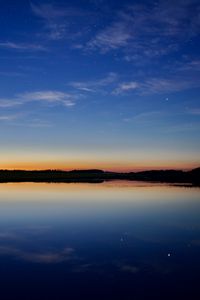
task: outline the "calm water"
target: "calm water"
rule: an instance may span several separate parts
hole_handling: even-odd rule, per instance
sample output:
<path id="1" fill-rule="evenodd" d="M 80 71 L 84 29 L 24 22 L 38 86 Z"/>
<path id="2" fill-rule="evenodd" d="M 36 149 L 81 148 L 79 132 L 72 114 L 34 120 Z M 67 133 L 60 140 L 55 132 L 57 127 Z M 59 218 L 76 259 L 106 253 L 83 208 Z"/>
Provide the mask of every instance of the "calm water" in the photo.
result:
<path id="1" fill-rule="evenodd" d="M 44 299 L 110 299 L 192 299 L 200 299 L 199 279 L 200 275 L 200 189 L 139 183 L 117 182 L 98 184 L 0 184 L 0 299 Z"/>

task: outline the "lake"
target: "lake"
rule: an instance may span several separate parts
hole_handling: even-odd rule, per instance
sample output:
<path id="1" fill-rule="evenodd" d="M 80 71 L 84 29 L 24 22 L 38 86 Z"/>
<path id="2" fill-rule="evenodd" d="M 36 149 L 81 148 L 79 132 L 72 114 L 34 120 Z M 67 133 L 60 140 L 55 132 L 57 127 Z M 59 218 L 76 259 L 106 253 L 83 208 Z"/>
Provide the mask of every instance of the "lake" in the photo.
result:
<path id="1" fill-rule="evenodd" d="M 17 183 L 0 184 L 0 295 L 2 300 L 29 299 L 95 299 L 123 299 L 200 299 L 199 279 L 200 269 L 200 189 L 181 186 L 136 182 L 114 181 L 97 184 L 80 184 Z"/>

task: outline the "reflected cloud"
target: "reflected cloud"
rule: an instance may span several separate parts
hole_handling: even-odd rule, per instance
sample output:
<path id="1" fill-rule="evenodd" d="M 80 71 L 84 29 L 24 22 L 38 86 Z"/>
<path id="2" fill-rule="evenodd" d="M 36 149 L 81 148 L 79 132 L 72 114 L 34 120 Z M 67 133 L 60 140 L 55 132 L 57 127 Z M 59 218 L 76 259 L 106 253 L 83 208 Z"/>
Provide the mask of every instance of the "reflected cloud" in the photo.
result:
<path id="1" fill-rule="evenodd" d="M 50 226 L 42 226 L 37 225 L 39 226 L 27 226 L 25 229 L 24 227 L 21 231 L 21 228 L 18 228 L 14 230 L 2 231 L 0 231 L 0 241 L 3 240 L 26 240 L 26 235 L 34 237 L 40 235 L 42 235 L 48 232 L 52 227 Z"/>
<path id="2" fill-rule="evenodd" d="M 122 270 L 120 271 L 132 273 L 134 274 L 138 272 L 139 272 L 139 268 L 136 267 L 132 265 L 122 265 L 120 269 Z"/>
<path id="3" fill-rule="evenodd" d="M 199 239 L 195 240 L 192 240 L 191 244 L 195 246 L 200 246 L 200 239 L 198 240 Z"/>
<path id="4" fill-rule="evenodd" d="M 54 252 L 50 251 L 44 252 L 28 252 L 14 247 L 6 246 L 0 246 L 0 255 L 4 255 L 13 256 L 16 258 L 35 263 L 43 263 L 47 264 L 64 262 L 65 261 L 69 260 L 72 258 L 72 254 L 75 250 L 73 248 L 67 247 L 60 251 L 56 251 Z"/>
<path id="5" fill-rule="evenodd" d="M 58 263 L 63 262 L 68 260 L 71 259 L 71 256 L 74 251 L 74 249 L 72 248 L 65 248 L 65 249 L 59 252 L 53 253 L 55 252 L 37 253 L 23 253 L 22 251 L 21 258 L 24 259 L 24 260 L 36 263 L 47 263 L 45 264 Z"/>
<path id="6" fill-rule="evenodd" d="M 95 268 L 96 266 L 97 265 L 93 265 L 88 263 L 89 264 L 83 264 L 76 267 L 73 271 L 75 273 L 82 273 L 91 271 L 91 268 Z"/>

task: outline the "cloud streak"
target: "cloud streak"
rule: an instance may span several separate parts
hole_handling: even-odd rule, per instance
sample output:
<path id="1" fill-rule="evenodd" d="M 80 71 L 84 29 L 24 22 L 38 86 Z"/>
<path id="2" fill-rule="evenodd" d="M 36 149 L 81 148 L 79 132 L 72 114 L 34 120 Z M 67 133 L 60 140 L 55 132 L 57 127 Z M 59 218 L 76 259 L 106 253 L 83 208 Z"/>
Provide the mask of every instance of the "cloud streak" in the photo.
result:
<path id="1" fill-rule="evenodd" d="M 42 103 L 50 105 L 61 105 L 67 107 L 71 107 L 75 105 L 75 95 L 58 91 L 54 91 L 48 90 L 47 91 L 27 92 L 20 94 L 16 95 L 13 99 L 0 98 L 0 107 L 4 108 L 8 107 L 12 107 L 20 105 L 23 105 L 31 102 Z"/>
<path id="2" fill-rule="evenodd" d="M 114 90 L 112 94 L 115 95 L 119 95 L 123 93 L 130 92 L 128 91 L 133 91 L 138 89 L 140 85 L 138 82 L 132 81 L 130 82 L 126 82 L 122 83 Z"/>
<path id="3" fill-rule="evenodd" d="M 79 20 L 79 18 L 85 15 L 84 14 L 83 12 L 76 8 L 76 9 L 69 7 L 52 5 L 51 3 L 36 4 L 32 2 L 31 4 L 31 8 L 32 12 L 35 16 L 41 20 L 42 20 L 45 32 L 45 35 L 48 39 L 53 40 L 60 40 L 64 38 L 71 37 L 72 37 L 72 35 L 76 36 L 77 34 L 77 30 L 75 33 L 72 29 L 73 25 L 72 22 L 70 22 L 73 17 L 73 23 L 76 16 Z"/>
<path id="4" fill-rule="evenodd" d="M 7 41 L 5 42 L 0 42 L 0 48 L 10 49 L 14 50 L 23 51 L 47 51 L 47 49 L 43 46 L 39 44 L 22 43 L 19 43 Z"/>
<path id="5" fill-rule="evenodd" d="M 132 93 L 142 96 L 153 94 L 160 94 L 180 92 L 186 90 L 200 87 L 200 80 L 193 71 L 197 72 L 196 71 L 196 64 L 186 64 L 187 69 L 181 67 L 177 68 L 176 74 L 170 74 L 165 77 L 143 77 L 136 80 L 122 81 L 118 74 L 114 73 L 110 73 L 104 78 L 91 81 L 79 82 L 72 82 L 68 84 L 73 88 L 82 91 L 86 93 L 107 93 L 113 96 L 129 95 Z"/>
<path id="6" fill-rule="evenodd" d="M 188 89 L 200 87 L 200 80 L 193 80 L 193 78 L 187 78 L 181 77 L 175 78 L 177 77 L 173 77 L 169 78 L 155 78 L 147 79 L 141 86 L 140 94 L 155 94 L 170 93 L 183 91 Z"/>
<path id="7" fill-rule="evenodd" d="M 127 46 L 130 39 L 131 39 L 131 35 L 130 30 L 127 30 L 127 28 L 126 23 L 120 22 L 118 23 L 116 22 L 106 29 L 97 34 L 95 38 L 88 42 L 87 47 L 92 50 L 97 49 L 98 49 L 103 53 L 107 53 L 108 51 L 117 49 L 122 47 L 126 47 Z"/>
<path id="8" fill-rule="evenodd" d="M 33 3 L 31 3 L 31 8 L 33 13 L 39 18 L 43 20 L 46 29 L 49 33 L 49 38 L 53 40 L 57 40 L 62 38 L 65 34 L 66 30 L 66 25 L 63 21 L 63 18 L 67 16 L 67 12 L 64 10 L 57 8 L 54 7 L 50 4 L 45 4 L 37 5 Z"/>
<path id="9" fill-rule="evenodd" d="M 69 83 L 70 86 L 76 89 L 86 92 L 93 92 L 102 91 L 102 88 L 105 87 L 113 85 L 117 80 L 118 79 L 118 75 L 116 73 L 110 72 L 108 75 L 103 78 L 95 80 L 82 82 L 73 82 Z"/>
<path id="10" fill-rule="evenodd" d="M 187 41 L 191 38 L 198 36 L 200 29 L 200 21 L 198 13 L 200 6 L 198 2 L 194 0 L 188 1 L 183 1 L 177 0 L 169 5 L 169 1 L 160 1 L 156 2 L 151 5 L 140 4 L 130 5 L 118 12 L 114 21 L 104 29 L 97 32 L 95 36 L 86 44 L 86 48 L 90 50 L 98 50 L 104 54 L 110 51 L 121 49 L 124 53 L 124 57 L 129 61 L 147 57 L 149 58 L 162 56 L 178 49 L 183 42 Z"/>
<path id="11" fill-rule="evenodd" d="M 28 102 L 35 101 L 53 104 L 61 104 L 67 107 L 69 107 L 75 105 L 74 98 L 75 97 L 70 94 L 58 91 L 54 91 L 48 90 L 50 91 L 46 91 L 30 92 L 24 93 L 18 96 L 20 98 L 25 102 L 28 101 Z"/>
<path id="12" fill-rule="evenodd" d="M 17 119 L 19 116 L 17 115 L 0 115 L 0 121 L 7 122 L 13 121 Z M 0 236 L 1 238 L 1 233 Z"/>

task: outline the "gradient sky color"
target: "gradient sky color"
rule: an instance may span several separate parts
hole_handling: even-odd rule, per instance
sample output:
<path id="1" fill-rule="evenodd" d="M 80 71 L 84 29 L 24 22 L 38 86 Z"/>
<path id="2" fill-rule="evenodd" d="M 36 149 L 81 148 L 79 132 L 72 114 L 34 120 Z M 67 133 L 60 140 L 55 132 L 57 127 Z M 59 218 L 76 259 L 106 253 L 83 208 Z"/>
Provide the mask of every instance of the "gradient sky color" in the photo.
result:
<path id="1" fill-rule="evenodd" d="M 101 0 L 47 1 L 7 0 L 1 2 L 0 19 L 1 32 L 0 37 L 0 168 L 36 169 L 51 168 L 70 169 L 77 168 L 99 168 L 111 170 L 131 170 L 155 168 L 193 168 L 200 164 L 200 92 L 200 4 L 198 0 L 122 1 L 111 0 L 107 1 Z"/>

